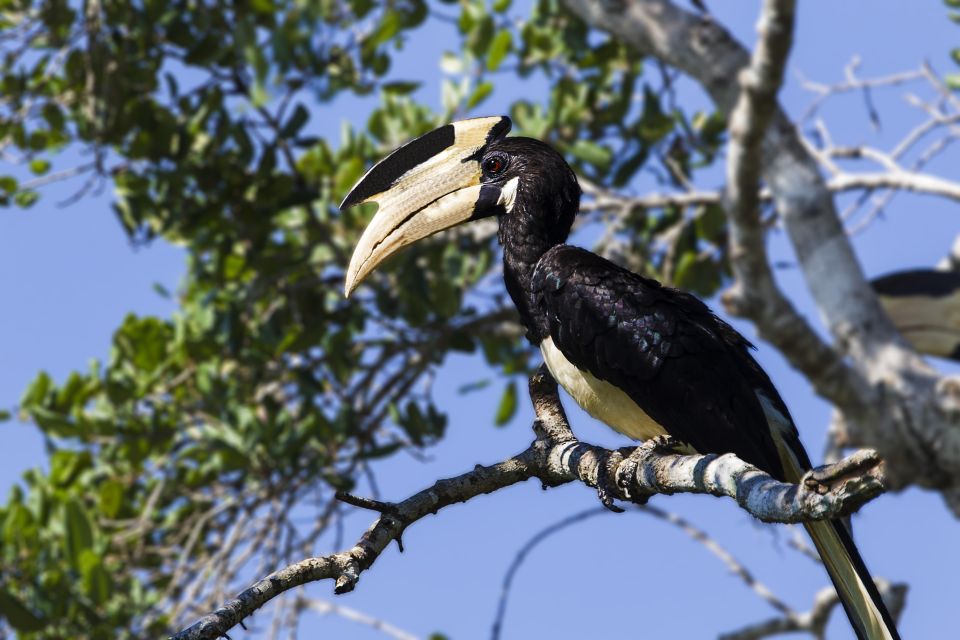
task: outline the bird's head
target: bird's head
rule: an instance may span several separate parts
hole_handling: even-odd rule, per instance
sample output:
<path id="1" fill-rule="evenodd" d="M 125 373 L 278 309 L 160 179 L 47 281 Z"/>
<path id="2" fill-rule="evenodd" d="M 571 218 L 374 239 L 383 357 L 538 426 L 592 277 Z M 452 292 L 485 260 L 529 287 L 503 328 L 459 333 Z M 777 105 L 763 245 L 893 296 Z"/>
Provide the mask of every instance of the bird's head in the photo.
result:
<path id="1" fill-rule="evenodd" d="M 346 273 L 345 292 L 347 296 L 381 263 L 404 247 L 440 231 L 468 221 L 494 216 L 536 216 L 537 229 L 556 242 L 562 242 L 568 234 L 579 204 L 580 190 L 574 174 L 562 157 L 547 144 L 528 138 L 506 138 L 511 126 L 510 118 L 504 116 L 470 119 L 445 125 L 406 144 L 372 167 L 353 188 L 341 204 L 341 209 L 367 202 L 378 202 L 378 210 L 359 240 Z"/>

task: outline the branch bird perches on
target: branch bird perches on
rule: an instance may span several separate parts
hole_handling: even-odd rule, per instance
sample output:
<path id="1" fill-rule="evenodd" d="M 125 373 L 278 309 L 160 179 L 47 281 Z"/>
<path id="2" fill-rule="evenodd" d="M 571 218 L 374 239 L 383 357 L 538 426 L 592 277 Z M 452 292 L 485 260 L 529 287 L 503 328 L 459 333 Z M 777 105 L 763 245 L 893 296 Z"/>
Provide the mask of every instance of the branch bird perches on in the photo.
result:
<path id="1" fill-rule="evenodd" d="M 848 515 L 883 492 L 883 465 L 874 451 L 862 450 L 837 463 L 811 470 L 799 484 L 784 483 L 732 455 L 683 455 L 672 452 L 669 440 L 658 440 L 633 448 L 613 451 L 578 441 L 571 431 L 557 393 L 557 384 L 543 367 L 530 380 L 530 392 L 537 418 L 533 426 L 537 438 L 526 450 L 497 464 L 476 467 L 463 475 L 443 480 L 397 503 L 387 503 L 342 496 L 345 501 L 378 511 L 380 515 L 351 549 L 325 556 L 305 559 L 266 576 L 211 613 L 172 636 L 171 640 L 216 640 L 275 597 L 304 584 L 329 579 L 335 581 L 335 593 L 346 593 L 356 588 L 361 574 L 371 566 L 392 541 L 398 541 L 410 525 L 448 506 L 537 477 L 546 488 L 578 481 L 591 487 L 606 486 L 614 498 L 642 504 L 657 493 L 701 493 L 732 498 L 744 509 L 763 521 L 785 523 L 832 519 Z"/>

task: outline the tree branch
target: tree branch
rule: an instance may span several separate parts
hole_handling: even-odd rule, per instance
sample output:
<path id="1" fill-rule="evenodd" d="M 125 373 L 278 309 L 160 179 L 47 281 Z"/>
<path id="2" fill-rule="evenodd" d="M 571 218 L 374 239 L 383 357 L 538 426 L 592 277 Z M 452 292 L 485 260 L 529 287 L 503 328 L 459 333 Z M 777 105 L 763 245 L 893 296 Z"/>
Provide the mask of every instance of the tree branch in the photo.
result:
<path id="1" fill-rule="evenodd" d="M 777 111 L 776 96 L 779 90 L 792 40 L 795 4 L 792 0 L 765 0 L 758 29 L 759 40 L 749 66 L 739 72 L 740 94 L 729 120 L 730 142 L 728 146 L 727 183 L 724 198 L 730 226 L 730 255 L 736 283 L 722 298 L 730 312 L 753 319 L 762 337 L 790 354 L 793 362 L 820 382 L 818 390 L 846 405 L 863 400 L 862 384 L 847 367 L 839 354 L 819 338 L 777 286 L 767 258 L 764 227 L 761 223 L 759 185 L 764 160 L 762 149 L 764 133 Z"/>
<path id="2" fill-rule="evenodd" d="M 960 514 L 960 437 L 957 386 L 942 378 L 906 344 L 880 306 L 864 275 L 839 216 L 818 162 L 781 109 L 775 108 L 763 141 L 762 175 L 772 195 L 778 215 L 789 236 L 812 297 L 835 342 L 832 351 L 789 305 L 776 305 L 783 315 L 763 314 L 779 323 L 773 327 L 758 323 L 758 329 L 817 390 L 843 413 L 846 441 L 851 447 L 866 444 L 877 447 L 888 463 L 888 480 L 894 488 L 916 485 L 938 489 L 955 512 Z M 594 27 L 607 32 L 642 55 L 650 55 L 688 74 L 704 88 L 721 111 L 731 114 L 739 98 L 739 86 L 729 80 L 751 64 L 748 52 L 712 17 L 695 15 L 665 0 L 626 2 L 619 0 L 564 0 L 564 4 Z M 753 289 L 756 283 L 747 281 L 743 287 Z"/>
<path id="3" fill-rule="evenodd" d="M 814 160 L 805 149 L 785 114 L 772 102 L 765 108 L 770 124 L 763 139 L 762 152 L 752 155 L 770 188 L 778 213 L 786 226 L 815 299 L 833 334 L 857 356 L 872 353 L 873 345 L 888 345 L 899 340 L 893 326 L 886 319 L 867 283 L 844 233 L 828 190 Z M 570 9 L 592 25 L 606 31 L 643 54 L 652 55 L 690 75 L 704 87 L 721 111 L 732 113 L 740 96 L 739 86 L 729 80 L 750 67 L 750 55 L 726 30 L 711 18 L 696 16 L 664 0 L 648 0 L 626 4 L 584 0 L 563 0 Z M 778 315 L 766 314 L 756 322 L 761 335 L 774 344 L 811 382 L 820 394 L 851 412 L 861 412 L 873 400 L 870 390 L 819 337 L 781 294 L 776 295 Z M 770 30 L 767 44 L 762 45 L 763 66 L 773 61 L 774 55 L 786 55 L 786 43 L 778 43 Z M 770 81 L 772 67 L 751 72 Z M 792 11 L 778 14 L 778 22 L 785 21 Z M 759 283 L 756 288 L 770 294 L 770 287 Z M 772 327 L 761 320 L 777 321 Z M 756 283 L 749 281 L 744 284 L 752 289 Z M 829 277 L 823 271 L 828 263 Z M 775 29 L 783 33 L 784 24 Z"/>
<path id="4" fill-rule="evenodd" d="M 827 624 L 833 611 L 840 602 L 836 590 L 831 586 L 824 588 L 816 594 L 812 607 L 806 612 L 800 614 L 792 613 L 769 619 L 720 636 L 720 640 L 757 640 L 783 634 L 797 632 L 806 632 L 819 639 L 825 638 Z M 898 619 L 905 604 L 907 585 L 900 583 L 892 583 L 881 578 L 874 578 L 875 582 L 883 600 L 894 619 Z"/>
<path id="5" fill-rule="evenodd" d="M 536 477 L 546 486 L 556 486 L 577 480 L 594 488 L 601 482 L 616 498 L 642 504 L 656 493 L 702 493 L 733 498 L 743 508 L 759 519 L 770 522 L 795 522 L 834 518 L 849 514 L 883 491 L 882 465 L 876 453 L 864 450 L 838 463 L 808 472 L 799 486 L 781 482 L 732 455 L 680 455 L 673 452 L 670 440 L 656 439 L 632 449 L 612 451 L 580 442 L 573 436 L 557 393 L 556 384 L 543 367 L 530 379 L 530 394 L 538 417 L 533 426 L 538 438 L 523 452 L 503 462 L 488 466 L 480 465 L 460 476 L 439 481 L 432 486 L 396 504 L 350 499 L 353 503 L 382 513 L 351 549 L 326 556 L 306 559 L 278 571 L 257 582 L 212 613 L 173 636 L 173 640 L 216 639 L 273 598 L 300 585 L 326 579 L 335 580 L 335 593 L 345 593 L 356 587 L 361 573 L 370 567 L 393 539 L 398 541 L 408 526 L 439 509 Z"/>
<path id="6" fill-rule="evenodd" d="M 827 187 L 832 194 L 888 189 L 942 197 L 960 202 L 960 182 L 951 180 L 927 173 L 900 168 L 896 171 L 870 172 L 839 172 L 828 180 Z M 723 199 L 723 192 L 709 190 L 669 193 L 652 193 L 640 196 L 632 196 L 603 191 L 595 191 L 581 181 L 584 193 L 592 195 L 594 200 L 583 203 L 581 211 L 649 209 L 653 210 L 676 206 L 682 207 L 720 204 Z M 766 203 L 773 200 L 773 195 L 769 188 L 761 188 L 758 192 L 759 201 Z"/>

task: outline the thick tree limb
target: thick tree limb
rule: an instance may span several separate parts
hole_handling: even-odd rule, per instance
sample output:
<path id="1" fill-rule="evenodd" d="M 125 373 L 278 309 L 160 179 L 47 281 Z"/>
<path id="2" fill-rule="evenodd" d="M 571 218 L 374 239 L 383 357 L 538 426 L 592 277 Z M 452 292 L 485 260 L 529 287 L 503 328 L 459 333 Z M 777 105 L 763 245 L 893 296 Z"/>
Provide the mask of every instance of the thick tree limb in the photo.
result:
<path id="1" fill-rule="evenodd" d="M 844 413 L 843 429 L 847 446 L 874 445 L 888 463 L 888 481 L 895 488 L 914 484 L 938 489 L 954 511 L 960 515 L 960 434 L 955 385 L 943 384 L 936 372 L 908 347 L 878 303 L 857 260 L 816 159 L 781 109 L 775 108 L 763 141 L 762 172 L 820 314 L 836 342 L 832 351 L 798 314 L 761 314 L 756 321 L 759 333 L 774 345 L 809 380 L 818 393 Z M 721 111 L 731 114 L 739 97 L 739 86 L 730 80 L 751 64 L 748 51 L 711 17 L 692 14 L 665 0 L 620 1 L 614 0 L 564 0 L 564 4 L 594 27 L 606 31 L 643 55 L 649 55 L 684 72 L 701 84 Z M 744 282 L 744 291 L 764 291 L 764 283 Z M 782 313 L 792 310 L 787 305 L 776 305 Z M 764 296 L 764 305 L 771 305 L 771 299 Z"/>
<path id="2" fill-rule="evenodd" d="M 754 321 L 763 337 L 791 349 L 803 349 L 803 368 L 816 370 L 820 379 L 831 378 L 830 393 L 842 395 L 845 403 L 863 400 L 863 393 L 852 393 L 858 382 L 851 374 L 838 353 L 822 342 L 777 286 L 767 258 L 765 243 L 765 230 L 760 221 L 759 183 L 763 167 L 762 143 L 765 131 L 777 112 L 776 96 L 779 90 L 792 40 L 795 4 L 792 0 L 767 0 L 764 4 L 758 28 L 759 40 L 750 63 L 739 75 L 740 93 L 729 119 L 730 142 L 728 146 L 727 179 L 724 201 L 730 225 L 730 257 L 737 283 L 724 295 L 724 302 L 731 311 Z"/>
<path id="3" fill-rule="evenodd" d="M 537 417 L 534 428 L 538 438 L 525 451 L 500 463 L 488 466 L 480 465 L 460 476 L 439 481 L 432 486 L 396 504 L 351 498 L 347 501 L 382 513 L 351 549 L 327 556 L 307 559 L 266 576 L 212 613 L 172 637 L 176 640 L 216 639 L 273 598 L 300 585 L 326 579 L 335 580 L 335 593 L 345 593 L 356 587 L 361 573 L 370 567 L 393 539 L 398 541 L 408 526 L 444 507 L 536 477 L 546 486 L 556 486 L 577 480 L 592 487 L 604 486 L 617 498 L 643 504 L 654 493 L 705 493 L 732 498 L 743 508 L 761 520 L 772 522 L 796 522 L 845 516 L 883 491 L 882 465 L 876 454 L 865 450 L 834 465 L 810 471 L 800 485 L 778 482 L 763 472 L 729 454 L 685 456 L 671 452 L 669 441 L 658 439 L 632 449 L 612 451 L 580 442 L 573 436 L 557 394 L 557 385 L 543 368 L 530 380 L 530 390 Z"/>
<path id="4" fill-rule="evenodd" d="M 815 298 L 834 335 L 858 353 L 868 353 L 867 345 L 895 343 L 899 339 L 890 322 L 875 323 L 876 315 L 884 317 L 853 254 L 815 160 L 808 154 L 785 115 L 774 105 L 763 143 L 763 154 L 756 155 L 777 206 L 777 210 L 788 231 Z M 645 55 L 652 55 L 690 75 L 702 85 L 722 112 L 732 113 L 740 95 L 739 84 L 729 81 L 751 66 L 749 53 L 721 26 L 711 18 L 694 15 L 664 0 L 623 3 L 602 2 L 598 0 L 563 0 L 568 7 L 592 25 L 606 31 Z M 769 313 L 754 319 L 761 335 L 777 347 L 808 378 L 820 394 L 839 405 L 858 410 L 872 402 L 870 390 L 818 336 L 790 304 L 776 303 L 778 314 Z M 827 278 L 822 263 L 826 257 L 831 266 Z M 759 284 L 755 290 L 769 293 L 770 287 Z M 775 299 L 786 300 L 781 293 Z M 754 282 L 745 283 L 753 290 Z M 838 313 L 833 308 L 845 307 Z"/>

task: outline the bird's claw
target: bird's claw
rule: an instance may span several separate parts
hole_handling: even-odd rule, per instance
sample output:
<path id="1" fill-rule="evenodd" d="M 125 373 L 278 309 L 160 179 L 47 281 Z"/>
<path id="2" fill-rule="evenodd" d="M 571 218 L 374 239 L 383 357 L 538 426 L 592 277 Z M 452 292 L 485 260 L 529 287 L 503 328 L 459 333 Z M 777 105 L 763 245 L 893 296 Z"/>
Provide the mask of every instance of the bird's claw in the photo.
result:
<path id="1" fill-rule="evenodd" d="M 681 453 L 685 446 L 682 442 L 669 435 L 660 435 L 642 442 L 641 448 L 651 453 L 659 453 L 676 454 Z"/>
<path id="2" fill-rule="evenodd" d="M 608 452 L 601 457 L 597 479 L 597 483 L 596 487 L 598 499 L 605 508 L 615 513 L 623 513 L 624 509 L 615 504 L 616 497 L 612 490 L 611 492 L 609 480 L 612 474 L 612 455 Z"/>

